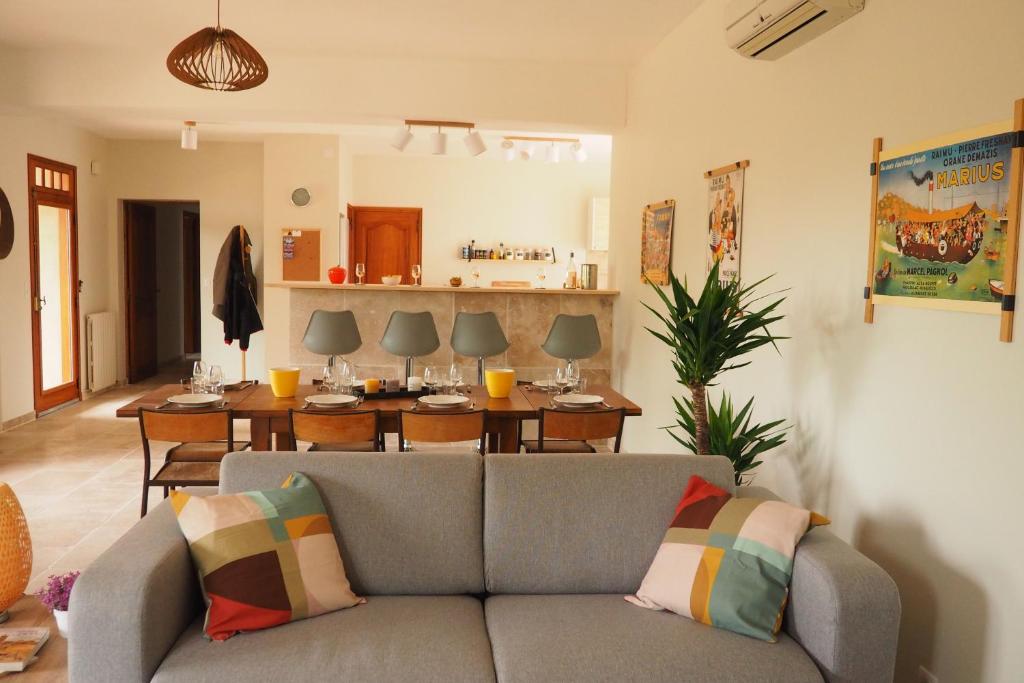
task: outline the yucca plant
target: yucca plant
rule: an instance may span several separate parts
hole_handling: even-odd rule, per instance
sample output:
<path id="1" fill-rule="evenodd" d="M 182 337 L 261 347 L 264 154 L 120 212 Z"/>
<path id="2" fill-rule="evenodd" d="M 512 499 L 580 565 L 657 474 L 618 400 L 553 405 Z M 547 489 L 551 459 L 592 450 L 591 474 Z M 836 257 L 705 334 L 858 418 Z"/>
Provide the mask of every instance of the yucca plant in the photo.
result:
<path id="1" fill-rule="evenodd" d="M 706 389 L 723 372 L 748 365 L 749 361 L 738 361 L 743 355 L 770 343 L 778 350 L 776 341 L 787 338 L 774 335 L 767 327 L 783 318 L 776 310 L 785 298 L 780 298 L 762 307 L 757 307 L 766 296 L 757 295 L 754 290 L 769 278 L 745 286 L 735 279 L 723 283 L 719 278 L 719 265 L 715 264 L 708 276 L 700 296 L 695 300 L 687 290 L 687 283 L 670 273 L 671 297 L 660 287 L 650 283 L 668 311 L 663 313 L 648 304 L 643 304 L 664 324 L 665 332 L 645 328 L 673 350 L 677 381 L 688 388 L 692 397 L 692 416 L 694 423 L 693 449 L 696 454 L 711 454 Z"/>
<path id="2" fill-rule="evenodd" d="M 708 432 L 710 452 L 727 456 L 733 463 L 735 482 L 738 486 L 743 483 L 743 478 L 762 463 L 758 458 L 764 453 L 785 443 L 785 432 L 788 427 L 783 427 L 784 419 L 762 424 L 751 425 L 752 397 L 737 414 L 731 399 L 724 391 L 718 409 L 712 404 L 708 405 Z M 694 419 L 694 404 L 684 397 L 682 401 L 673 398 L 678 415 L 676 425 L 663 428 L 678 442 L 696 454 L 696 423 Z M 685 437 L 672 430 L 679 428 L 684 433 Z"/>

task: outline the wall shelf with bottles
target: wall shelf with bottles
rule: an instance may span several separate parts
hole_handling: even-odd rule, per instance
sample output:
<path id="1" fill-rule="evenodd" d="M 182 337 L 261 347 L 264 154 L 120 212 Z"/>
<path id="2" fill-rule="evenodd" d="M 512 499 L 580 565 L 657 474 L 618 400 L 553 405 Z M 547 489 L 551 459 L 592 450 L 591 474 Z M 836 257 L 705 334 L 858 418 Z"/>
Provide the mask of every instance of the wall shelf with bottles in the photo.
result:
<path id="1" fill-rule="evenodd" d="M 541 259 L 542 260 L 524 259 L 520 260 L 514 259 L 500 259 L 478 258 L 463 258 L 459 259 L 468 263 L 482 263 L 505 264 L 531 265 L 540 266 L 552 265 L 559 262 L 553 260 L 549 261 Z"/>
<path id="2" fill-rule="evenodd" d="M 458 251 L 459 257 L 466 262 L 519 263 L 532 264 L 554 264 L 558 262 L 554 247 L 539 248 L 535 247 L 514 247 L 499 243 L 498 248 L 478 248 L 474 239 L 467 244 L 459 245 Z"/>

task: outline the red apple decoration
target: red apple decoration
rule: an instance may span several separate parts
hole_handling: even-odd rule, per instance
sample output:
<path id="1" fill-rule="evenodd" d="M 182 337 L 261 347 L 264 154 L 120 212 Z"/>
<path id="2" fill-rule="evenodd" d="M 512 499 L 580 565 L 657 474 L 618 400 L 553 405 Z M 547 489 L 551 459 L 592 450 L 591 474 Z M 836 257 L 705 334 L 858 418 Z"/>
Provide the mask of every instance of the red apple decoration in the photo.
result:
<path id="1" fill-rule="evenodd" d="M 347 275 L 347 271 L 344 267 L 337 265 L 328 269 L 327 273 L 329 281 L 334 284 L 342 284 L 345 282 Z"/>

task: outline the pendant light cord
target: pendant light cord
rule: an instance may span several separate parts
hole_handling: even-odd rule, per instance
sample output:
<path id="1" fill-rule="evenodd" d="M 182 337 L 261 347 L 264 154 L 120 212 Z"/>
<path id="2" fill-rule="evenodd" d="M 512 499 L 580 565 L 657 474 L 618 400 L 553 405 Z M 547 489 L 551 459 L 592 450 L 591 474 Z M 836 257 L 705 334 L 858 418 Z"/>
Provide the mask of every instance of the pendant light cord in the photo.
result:
<path id="1" fill-rule="evenodd" d="M 221 19 L 220 14 L 221 4 L 220 0 L 217 0 L 217 30 L 220 31 L 221 29 Z"/>

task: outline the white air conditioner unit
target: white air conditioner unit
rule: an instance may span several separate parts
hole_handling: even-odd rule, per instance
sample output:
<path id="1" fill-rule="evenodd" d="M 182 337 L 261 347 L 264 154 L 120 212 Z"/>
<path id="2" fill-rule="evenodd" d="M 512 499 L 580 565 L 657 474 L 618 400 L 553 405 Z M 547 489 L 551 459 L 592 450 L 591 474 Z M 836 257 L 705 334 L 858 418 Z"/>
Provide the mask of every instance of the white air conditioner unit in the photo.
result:
<path id="1" fill-rule="evenodd" d="M 745 57 L 770 60 L 778 58 L 818 36 L 861 11 L 864 6 L 864 0 L 730 0 L 726 7 L 726 39 L 731 47 Z"/>

